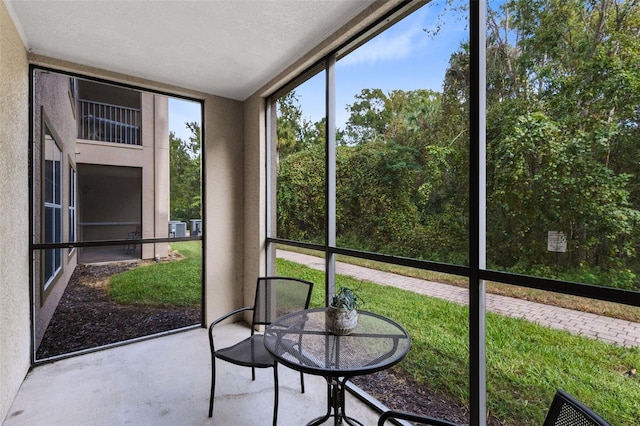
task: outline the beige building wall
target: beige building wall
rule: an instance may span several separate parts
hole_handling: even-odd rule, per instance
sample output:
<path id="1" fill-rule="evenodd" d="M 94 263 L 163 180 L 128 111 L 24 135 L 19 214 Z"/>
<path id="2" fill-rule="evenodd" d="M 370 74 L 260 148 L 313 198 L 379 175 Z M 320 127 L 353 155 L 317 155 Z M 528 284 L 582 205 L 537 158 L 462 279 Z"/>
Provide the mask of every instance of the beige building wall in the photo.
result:
<path id="1" fill-rule="evenodd" d="M 245 217 L 244 230 L 245 234 L 243 259 L 244 257 L 245 285 L 246 290 L 244 304 L 251 305 L 258 276 L 269 275 L 266 269 L 266 244 L 265 240 L 266 232 L 266 184 L 266 166 L 265 107 L 265 99 L 259 96 L 253 96 L 244 102 L 244 146 L 244 193 Z"/>
<path id="2" fill-rule="evenodd" d="M 117 166 L 140 169 L 142 173 L 141 199 L 142 207 L 142 238 L 166 238 L 168 234 L 169 210 L 169 141 L 168 118 L 168 100 L 166 96 L 143 92 L 141 96 L 141 110 L 142 122 L 141 129 L 142 145 L 132 145 L 84 140 L 78 140 L 76 158 L 78 163 L 107 166 Z M 94 228 L 86 227 L 86 235 L 81 236 L 86 240 L 125 238 L 128 231 L 132 231 L 132 226 L 123 227 L 120 237 L 112 235 L 117 228 L 102 228 L 111 234 L 101 235 L 99 227 Z M 142 259 L 150 259 L 156 256 L 167 257 L 168 246 L 165 242 L 156 244 L 145 244 L 142 248 Z M 133 217 L 139 217 L 140 211 L 121 211 L 121 221 L 127 222 Z M 87 217 L 96 217 L 96 212 L 85 212 Z M 131 203 L 133 209 L 138 209 L 138 203 Z"/>
<path id="3" fill-rule="evenodd" d="M 28 70 L 27 53 L 4 4 L 0 2 L 0 180 L 4 184 L 0 196 L 0 308 L 0 420 L 5 418 L 16 393 L 30 366 L 30 354 L 31 344 L 29 296 L 29 200 L 28 177 Z"/>
<path id="4" fill-rule="evenodd" d="M 244 260 L 244 202 L 244 129 L 243 106 L 242 102 L 211 96 L 205 99 L 204 115 L 205 177 L 205 212 L 203 224 L 206 241 L 206 314 L 205 319 L 207 323 L 230 310 L 244 306 L 245 297 Z"/>
<path id="5" fill-rule="evenodd" d="M 170 202 L 169 149 L 168 98 L 160 95 L 154 95 L 154 144 L 153 148 L 154 152 L 154 175 L 153 179 L 154 189 L 154 206 L 149 208 L 153 210 L 154 231 L 155 237 L 168 237 L 169 208 Z M 163 243 L 153 245 L 149 244 L 143 245 L 143 258 L 149 258 L 157 256 L 166 257 L 168 253 L 168 244 Z M 145 207 L 143 203 L 143 213 Z M 143 230 L 145 225 L 143 221 Z"/>
<path id="6" fill-rule="evenodd" d="M 44 179 L 40 172 L 44 169 L 41 149 L 44 145 L 45 133 L 51 134 L 61 152 L 61 169 L 62 174 L 61 189 L 61 209 L 62 241 L 67 241 L 69 234 L 69 192 L 70 166 L 77 170 L 75 157 L 77 130 L 73 100 L 70 90 L 69 77 L 47 72 L 37 72 L 34 76 L 34 86 L 38 88 L 35 92 L 33 106 L 33 175 L 34 197 L 33 238 L 34 242 L 45 242 L 42 234 L 45 229 L 37 227 L 44 224 L 43 203 Z M 33 253 L 34 292 L 35 346 L 38 346 L 42 338 L 77 263 L 77 250 L 61 249 L 61 270 L 56 274 L 55 278 L 46 288 L 43 276 L 43 251 L 37 251 Z"/>

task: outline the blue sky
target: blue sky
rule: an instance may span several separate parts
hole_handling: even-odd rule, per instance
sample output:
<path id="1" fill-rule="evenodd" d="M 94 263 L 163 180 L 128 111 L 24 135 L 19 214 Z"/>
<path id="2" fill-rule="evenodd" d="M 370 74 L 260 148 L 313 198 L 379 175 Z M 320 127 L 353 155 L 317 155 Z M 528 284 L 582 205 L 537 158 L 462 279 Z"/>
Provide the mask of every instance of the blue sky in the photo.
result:
<path id="1" fill-rule="evenodd" d="M 367 88 L 377 88 L 387 93 L 394 89 L 409 90 L 424 89 L 441 90 L 450 55 L 458 49 L 462 41 L 468 40 L 468 31 L 466 19 L 463 14 L 450 12 L 441 15 L 445 1 L 434 0 L 339 61 L 336 66 L 336 118 L 338 127 L 343 128 L 348 116 L 345 105 L 354 103 L 354 95 Z M 296 90 L 305 118 L 316 121 L 324 116 L 324 73 L 306 82 Z M 430 35 L 426 30 L 433 30 L 440 23 L 440 31 L 435 35 Z"/>
<path id="2" fill-rule="evenodd" d="M 176 98 L 169 98 L 169 130 L 174 132 L 177 137 L 186 141 L 191 136 L 191 132 L 187 128 L 185 124 L 187 122 L 196 122 L 200 123 L 201 119 L 201 104 L 197 102 L 188 101 Z"/>
<path id="3" fill-rule="evenodd" d="M 434 0 L 338 62 L 336 66 L 336 110 L 338 127 L 343 128 L 348 116 L 345 105 L 354 103 L 354 95 L 367 88 L 378 88 L 387 93 L 394 89 L 409 90 L 424 89 L 441 90 L 450 55 L 458 49 L 461 42 L 468 40 L 468 31 L 466 17 L 460 13 L 442 13 L 445 0 Z M 324 74 L 319 74 L 296 89 L 302 109 L 304 118 L 313 121 L 319 121 L 324 115 Z M 169 105 L 169 129 L 182 139 L 186 141 L 191 134 L 186 128 L 185 122 L 200 121 L 200 103 L 171 98 Z M 434 30 L 439 24 L 441 30 L 435 35 L 430 35 L 427 31 Z"/>

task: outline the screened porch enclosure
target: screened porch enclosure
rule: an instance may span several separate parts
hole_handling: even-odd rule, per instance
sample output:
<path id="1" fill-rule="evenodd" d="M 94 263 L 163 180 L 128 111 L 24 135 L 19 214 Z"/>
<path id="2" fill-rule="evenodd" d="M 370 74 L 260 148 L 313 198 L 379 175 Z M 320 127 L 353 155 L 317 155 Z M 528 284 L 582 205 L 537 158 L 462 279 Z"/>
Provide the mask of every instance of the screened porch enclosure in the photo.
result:
<path id="1" fill-rule="evenodd" d="M 637 323 L 640 284 L 637 253 L 639 204 L 637 156 L 637 108 L 620 108 L 615 101 L 631 95 L 636 106 L 639 91 L 612 94 L 629 75 L 639 76 L 635 59 L 614 64 L 588 61 L 582 48 L 587 45 L 606 58 L 638 36 L 633 23 L 640 9 L 626 2 L 606 1 L 588 6 L 581 2 L 460 2 L 461 9 L 449 8 L 450 2 L 432 1 L 385 21 L 335 49 L 286 84 L 270 98 L 270 159 L 268 247 L 316 250 L 322 258 L 327 301 L 340 287 L 366 287 L 336 274 L 336 259 L 345 255 L 359 262 L 401 269 L 403 274 L 430 274 L 435 282 L 456 282 L 465 287 L 469 312 L 451 316 L 451 321 L 433 320 L 440 311 L 434 307 L 420 315 L 423 305 L 397 308 L 412 312 L 404 319 L 422 318 L 413 335 L 425 334 L 419 358 L 399 366 L 425 378 L 423 386 L 437 388 L 468 403 L 471 424 L 482 424 L 498 412 L 505 424 L 537 424 L 544 404 L 534 398 L 562 385 L 596 400 L 590 392 L 605 371 L 615 371 L 615 360 L 587 375 L 571 374 L 561 378 L 560 362 L 541 367 L 527 360 L 534 335 L 513 325 L 501 329 L 485 303 L 495 293 L 539 300 L 543 305 L 560 306 L 568 302 L 577 312 L 593 312 L 604 301 L 626 305 L 598 311 L 614 318 L 619 307 Z M 608 391 L 605 415 L 621 424 L 636 415 Z M 406 41 L 406 53 L 380 60 L 374 56 L 398 40 Z M 385 300 L 379 290 L 363 294 L 383 312 L 393 299 Z M 552 54 L 543 34 L 557 34 L 559 41 Z M 637 389 L 626 381 L 624 401 L 633 401 Z M 503 339 L 510 339 L 518 350 L 500 353 Z M 524 365 L 516 382 L 511 381 L 512 363 Z M 571 16 L 590 17 L 564 26 L 567 10 Z M 611 24 L 601 35 L 594 22 Z M 280 275 L 291 268 L 288 264 L 277 263 Z M 447 349 L 429 347 L 442 338 Z M 615 372 L 604 387 L 618 385 Z M 585 40 L 583 34 L 595 33 L 603 38 Z M 591 350 L 578 342 L 576 353 Z M 531 392 L 523 408 L 519 398 Z"/>
<path id="2" fill-rule="evenodd" d="M 80 213 L 79 220 L 79 236 L 81 241 L 90 241 L 134 239 L 140 239 L 142 235 L 142 168 L 79 164 L 78 169 L 78 197 Z M 140 244 L 128 244 L 121 246 L 95 247 L 86 247 L 80 248 L 79 263 L 91 263 L 135 259 L 141 259 L 142 251 Z"/>
<path id="3" fill-rule="evenodd" d="M 338 256 L 448 275 L 465 282 L 468 310 L 447 324 L 453 349 L 426 366 L 443 377 L 456 377 L 473 425 L 482 425 L 499 402 L 514 403 L 503 414 L 535 418 L 518 406 L 522 392 L 493 363 L 506 357 L 495 347 L 511 347 L 492 335 L 485 302 L 492 283 L 514 291 L 546 291 L 552 300 L 583 298 L 589 308 L 597 302 L 610 302 L 636 309 L 640 306 L 639 214 L 638 121 L 638 62 L 612 53 L 610 46 L 636 51 L 637 33 L 606 33 L 592 46 L 601 58 L 616 58 L 613 63 L 583 62 L 584 34 L 592 34 L 590 24 L 629 18 L 633 29 L 640 12 L 637 4 L 615 0 L 585 2 L 462 1 L 453 18 L 434 8 L 451 6 L 447 1 L 372 2 L 337 30 L 335 26 L 284 62 L 283 68 L 235 95 L 207 88 L 198 93 L 187 76 L 177 79 L 136 73 L 125 67 L 117 71 L 99 64 L 58 62 L 53 50 L 36 55 L 27 49 L 23 68 L 52 67 L 31 83 L 34 95 L 28 139 L 34 147 L 30 184 L 29 253 L 29 299 L 34 329 L 30 349 L 36 346 L 77 263 L 89 260 L 86 249 L 117 250 L 120 255 L 153 260 L 172 242 L 166 226 L 177 218 L 170 213 L 174 203 L 162 198 L 174 190 L 160 166 L 173 145 L 165 139 L 153 156 L 146 157 L 147 138 L 169 132 L 144 117 L 145 106 L 164 111 L 163 97 L 174 94 L 200 100 L 208 130 L 202 141 L 209 149 L 196 173 L 208 187 L 186 201 L 199 201 L 203 228 L 201 253 L 202 326 L 222 309 L 242 306 L 256 276 L 276 272 L 276 247 L 311 249 L 321 252 L 323 271 L 318 280 L 326 303 L 341 282 L 335 269 Z M 359 70 L 357 90 L 347 91 L 348 72 L 383 41 L 404 39 L 399 34 L 416 35 L 405 55 L 411 58 L 445 48 L 442 78 L 408 87 L 393 84 L 392 77 L 425 77 L 435 64 Z M 75 78 L 109 78 L 139 89 L 137 104 L 121 105 L 115 115 L 105 112 L 118 102 L 79 96 Z M 586 380 L 574 375 L 564 382 L 544 379 L 532 395 L 546 395 L 561 384 L 588 391 L 594 387 L 593 375 Z M 37 85 L 59 72 L 57 100 L 67 104 L 64 110 L 42 98 Z M 562 42 L 551 57 L 530 16 L 542 22 L 567 23 L 543 32 Z M 517 375 L 538 378 L 541 373 L 526 362 L 526 349 L 519 347 L 509 352 L 521 366 Z M 60 160 L 48 160 L 39 150 L 48 132 L 49 127 Z M 285 102 L 316 83 L 312 107 Z M 614 403 L 611 414 L 639 398 L 607 391 Z M 63 195 L 46 201 L 42 195 L 50 174 Z M 432 37 L 454 28 L 460 38 L 449 45 Z M 579 16 L 604 19 L 563 20 L 566 9 Z M 504 335 L 525 338 L 531 334 L 511 328 Z M 628 15 L 612 16 L 620 5 L 629 5 Z M 434 315 L 430 312 L 420 318 L 423 330 Z M 525 409 L 539 411 L 540 405 L 527 400 Z M 142 248 L 128 246 L 140 235 Z M 405 22 L 413 25 L 406 31 L 394 26 Z M 139 108 L 143 118 L 126 118 Z M 111 214 L 95 211 L 101 202 Z M 20 319 L 15 321 L 24 331 L 30 326 Z M 521 31 L 522 38 L 500 38 Z M 45 160 L 61 163 L 46 169 Z M 13 282 L 26 281 L 22 272 Z M 193 214 L 179 219 L 188 224 Z M 127 12 L 125 4 L 112 9 Z M 458 365 L 447 364 L 455 355 Z"/>
<path id="4" fill-rule="evenodd" d="M 54 70 L 32 67 L 34 134 L 39 135 L 34 149 L 33 192 L 33 255 L 40 265 L 33 278 L 34 362 L 68 356 L 157 334 L 200 325 L 202 321 L 203 243 L 199 124 L 202 120 L 201 105 L 196 102 L 171 98 L 167 95 Z M 189 223 L 193 221 L 200 225 L 193 234 L 169 234 L 172 222 Z M 169 125 L 169 100 L 187 122 Z"/>

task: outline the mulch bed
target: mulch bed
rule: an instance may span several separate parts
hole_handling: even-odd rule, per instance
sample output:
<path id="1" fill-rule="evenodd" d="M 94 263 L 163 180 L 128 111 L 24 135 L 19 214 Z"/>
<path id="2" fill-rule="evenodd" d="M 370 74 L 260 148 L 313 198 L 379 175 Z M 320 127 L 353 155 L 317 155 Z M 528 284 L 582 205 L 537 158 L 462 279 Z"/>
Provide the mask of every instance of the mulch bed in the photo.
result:
<path id="1" fill-rule="evenodd" d="M 451 421 L 463 425 L 469 425 L 469 416 L 467 407 L 440 396 L 431 390 L 418 383 L 406 374 L 395 369 L 391 369 L 378 372 L 370 375 L 352 378 L 350 381 L 368 393 L 390 409 L 420 414 Z M 498 423 L 488 423 L 496 426 Z"/>
<path id="2" fill-rule="evenodd" d="M 143 262 L 117 263 L 105 265 L 78 265 L 75 270 L 46 331 L 36 355 L 36 359 L 43 359 L 82 350 L 89 349 L 172 330 L 201 323 L 200 307 L 174 308 L 164 308 L 136 305 L 123 305 L 114 301 L 107 295 L 106 286 L 111 275 L 140 266 Z"/>
<path id="3" fill-rule="evenodd" d="M 98 347 L 127 340 L 199 324 L 201 312 L 199 307 L 183 308 L 159 308 L 135 305 L 122 305 L 109 298 L 106 291 L 107 280 L 113 274 L 137 267 L 145 262 L 117 263 L 103 265 L 78 265 L 71 279 L 48 327 L 37 353 L 37 359 L 42 359 Z M 415 382 L 411 377 L 395 369 L 391 369 L 365 376 L 353 378 L 351 381 L 389 408 L 417 413 L 445 419 L 464 425 L 469 424 L 469 416 L 467 408 L 461 404 L 444 398 L 423 385 Z M 495 418 L 488 418 L 487 425 L 501 425 Z"/>

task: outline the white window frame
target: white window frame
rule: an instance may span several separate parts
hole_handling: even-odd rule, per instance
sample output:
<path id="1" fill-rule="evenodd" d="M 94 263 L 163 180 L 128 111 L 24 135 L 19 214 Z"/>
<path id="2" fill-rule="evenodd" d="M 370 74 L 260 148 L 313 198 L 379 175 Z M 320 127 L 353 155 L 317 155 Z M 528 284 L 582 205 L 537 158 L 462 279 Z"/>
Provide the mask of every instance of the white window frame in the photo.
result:
<path id="1" fill-rule="evenodd" d="M 43 168 L 44 172 L 42 177 L 43 193 L 43 208 L 42 217 L 43 234 L 45 237 L 45 243 L 58 243 L 62 242 L 62 201 L 64 189 L 62 185 L 63 179 L 63 152 L 55 139 L 46 131 L 44 136 L 43 159 L 43 165 L 48 161 L 54 162 L 51 172 L 51 176 L 48 181 L 46 166 Z M 43 277 L 43 287 L 45 291 L 55 280 L 62 269 L 62 249 L 50 249 L 44 251 L 42 263 Z M 51 224 L 54 228 L 47 231 L 47 213 L 52 213 Z M 51 186 L 51 200 L 47 201 L 47 185 Z M 48 260 L 50 256 L 54 256 L 51 263 L 52 268 L 48 270 Z M 51 235 L 53 241 L 47 241 L 47 235 Z M 56 173 L 55 162 L 59 162 L 59 166 Z M 56 186 L 59 186 L 59 193 L 56 193 Z M 50 147 L 52 152 L 47 152 Z M 50 156 L 51 160 L 47 160 Z"/>
<path id="2" fill-rule="evenodd" d="M 77 198 L 77 172 L 73 164 L 70 163 L 69 168 L 69 178 L 68 213 L 68 242 L 75 242 L 77 239 L 77 216 L 76 212 Z M 69 249 L 68 253 L 70 255 L 75 251 L 75 247 Z"/>

